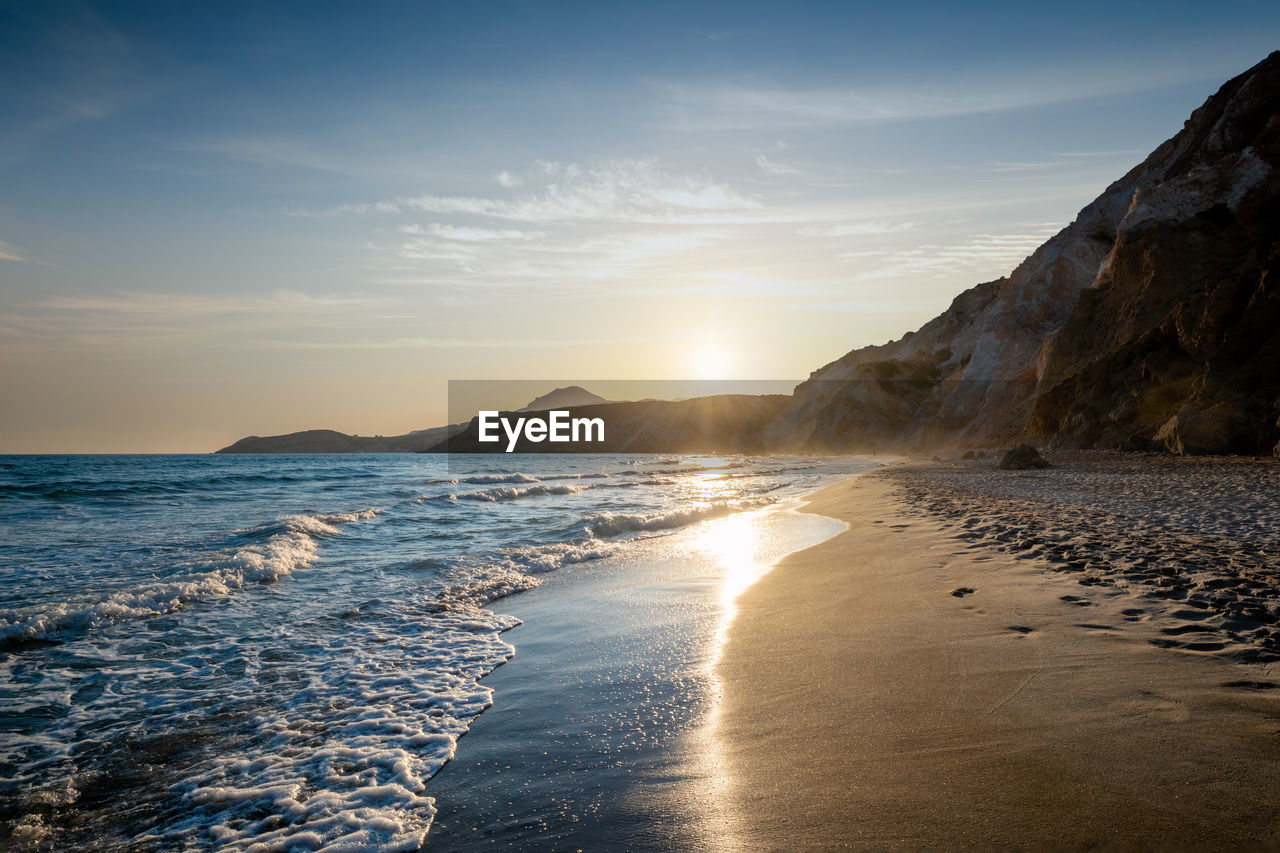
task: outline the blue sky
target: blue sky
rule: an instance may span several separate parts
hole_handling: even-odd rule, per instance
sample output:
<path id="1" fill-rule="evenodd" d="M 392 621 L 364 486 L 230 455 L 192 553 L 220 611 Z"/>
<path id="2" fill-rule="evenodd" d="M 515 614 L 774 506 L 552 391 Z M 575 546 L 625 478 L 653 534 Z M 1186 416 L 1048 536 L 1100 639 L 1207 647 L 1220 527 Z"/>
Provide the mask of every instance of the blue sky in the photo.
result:
<path id="1" fill-rule="evenodd" d="M 242 436 L 320 427 L 389 435 L 442 420 L 447 378 L 701 378 L 798 378 L 856 346 L 892 339 L 939 313 L 962 288 L 1003 274 L 1164 139 L 1217 87 L 1280 45 L 1280 10 L 1274 3 L 1162 4 L 639 4 L 497 3 L 475 4 L 56 3 L 0 4 L 0 359 L 0 450 L 209 450 Z"/>

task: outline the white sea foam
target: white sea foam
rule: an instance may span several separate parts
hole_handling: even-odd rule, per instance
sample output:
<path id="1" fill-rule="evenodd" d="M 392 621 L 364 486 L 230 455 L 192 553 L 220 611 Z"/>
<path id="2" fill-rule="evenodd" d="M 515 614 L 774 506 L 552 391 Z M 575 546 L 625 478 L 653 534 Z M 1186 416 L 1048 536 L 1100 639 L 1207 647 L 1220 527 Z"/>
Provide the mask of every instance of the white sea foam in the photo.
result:
<path id="1" fill-rule="evenodd" d="M 557 485 L 541 485 L 525 487 L 511 487 L 497 488 L 476 492 L 471 492 L 449 495 L 452 499 L 471 500 L 487 502 L 501 502 L 515 500 L 526 497 L 549 495 L 563 495 L 574 494 L 593 487 L 592 485 L 580 486 L 561 484 Z"/>
<path id="2" fill-rule="evenodd" d="M 743 500 L 710 502 L 661 513 L 650 514 L 606 513 L 593 514 L 585 519 L 585 527 L 590 537 L 609 538 L 637 532 L 669 530 L 685 526 L 709 519 L 769 505 L 774 500 L 766 498 L 753 498 Z"/>
<path id="3" fill-rule="evenodd" d="M 441 600 L 462 602 L 470 606 L 482 606 L 509 595 L 538 586 L 542 582 L 535 576 L 559 569 L 567 565 L 601 559 L 617 553 L 618 543 L 589 539 L 584 541 L 510 547 L 479 555 L 467 555 L 418 563 L 424 570 L 444 573 L 459 579 L 438 593 Z"/>
<path id="4" fill-rule="evenodd" d="M 492 691 L 478 680 L 515 652 L 498 634 L 520 623 L 514 618 L 468 608 L 425 615 L 401 605 L 380 612 L 378 622 L 357 623 L 328 642 L 309 686 L 280 707 L 261 709 L 249 739 L 259 747 L 249 753 L 215 757 L 196 769 L 178 788 L 193 809 L 190 815 L 161 830 L 162 839 L 209 832 L 218 849 L 226 851 L 317 849 L 340 851 L 416 851 L 424 840 L 435 814 L 434 799 L 424 795 L 426 781 L 454 756 L 458 739 L 492 700 Z"/>
<path id="5" fill-rule="evenodd" d="M 513 473 L 511 474 L 479 475 L 459 479 L 457 482 L 480 485 L 487 484 L 514 483 L 533 483 L 540 482 L 540 478 L 521 473 Z"/>
<path id="6" fill-rule="evenodd" d="M 524 571 L 536 573 L 549 572 L 569 564 L 578 563 L 604 558 L 616 552 L 616 544 L 593 541 L 573 543 L 557 543 L 539 546 L 520 547 L 505 549 L 500 552 L 502 558 Z"/>
<path id="7" fill-rule="evenodd" d="M 338 535 L 339 526 L 377 516 L 382 510 L 371 508 L 352 513 L 286 515 L 273 524 L 241 533 L 249 537 L 258 532 L 265 537 L 260 541 L 230 549 L 209 559 L 210 569 L 120 590 L 98 601 L 86 602 L 61 602 L 25 612 L 11 611 L 0 615 L 0 643 L 49 638 L 61 632 L 88 630 L 107 622 L 172 612 L 192 601 L 222 596 L 254 584 L 273 582 L 311 564 L 317 557 L 317 537 Z"/>

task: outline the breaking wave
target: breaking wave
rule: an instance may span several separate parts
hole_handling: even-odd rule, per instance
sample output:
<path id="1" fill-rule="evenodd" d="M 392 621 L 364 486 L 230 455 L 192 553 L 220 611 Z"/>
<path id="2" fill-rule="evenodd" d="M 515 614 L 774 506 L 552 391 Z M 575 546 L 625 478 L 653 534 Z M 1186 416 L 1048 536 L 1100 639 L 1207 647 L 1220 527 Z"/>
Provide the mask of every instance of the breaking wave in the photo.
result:
<path id="1" fill-rule="evenodd" d="M 377 516 L 382 510 L 372 508 L 353 513 L 301 514 L 285 516 L 270 524 L 239 532 L 240 537 L 251 542 L 207 558 L 208 569 L 122 589 L 94 602 L 63 602 L 39 607 L 30 612 L 10 611 L 0 614 L 0 643 L 7 644 L 51 638 L 61 632 L 90 630 L 104 623 L 172 612 L 193 601 L 226 595 L 254 584 L 269 583 L 311 564 L 317 556 L 317 537 L 338 535 L 340 526 Z"/>

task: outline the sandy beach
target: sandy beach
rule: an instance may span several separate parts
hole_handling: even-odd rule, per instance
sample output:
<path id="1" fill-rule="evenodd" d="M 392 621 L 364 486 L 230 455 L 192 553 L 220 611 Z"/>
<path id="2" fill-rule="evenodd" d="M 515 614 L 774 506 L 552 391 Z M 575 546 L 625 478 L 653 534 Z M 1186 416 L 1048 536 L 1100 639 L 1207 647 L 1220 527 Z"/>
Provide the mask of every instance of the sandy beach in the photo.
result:
<path id="1" fill-rule="evenodd" d="M 1253 460 L 1187 462 L 1101 453 L 1055 458 L 1056 468 L 1032 472 L 995 472 L 993 460 L 900 466 L 830 487 L 816 494 L 806 509 L 848 522 L 848 531 L 785 560 L 741 596 L 720 664 L 725 699 L 714 735 L 731 779 L 728 804 L 738 822 L 743 849 L 1097 848 L 1120 849 L 1274 848 L 1280 844 L 1280 665 L 1274 664 L 1276 555 L 1271 484 L 1280 466 Z"/>

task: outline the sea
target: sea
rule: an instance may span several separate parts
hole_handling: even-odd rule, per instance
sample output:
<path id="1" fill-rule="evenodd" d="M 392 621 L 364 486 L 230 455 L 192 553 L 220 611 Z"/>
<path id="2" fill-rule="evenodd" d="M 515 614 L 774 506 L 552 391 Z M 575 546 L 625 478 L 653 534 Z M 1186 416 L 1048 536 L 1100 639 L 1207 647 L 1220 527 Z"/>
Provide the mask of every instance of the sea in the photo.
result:
<path id="1" fill-rule="evenodd" d="M 883 463 L 874 459 L 773 456 L 313 454 L 309 455 L 0 456 L 0 846 L 18 850 L 404 850 L 431 849 L 441 826 L 440 849 L 526 848 L 574 843 L 595 813 L 597 834 L 635 772 L 662 765 L 713 712 L 715 684 L 711 668 L 737 593 L 780 555 L 838 533 L 840 523 L 794 512 L 802 495 Z M 650 815 L 630 807 L 631 846 L 643 847 Z M 594 765 L 573 751 L 588 742 L 610 760 Z M 461 739 L 491 706 L 492 730 Z M 542 694 L 536 715 L 503 709 L 512 709 Z M 580 733 L 569 753 L 560 737 L 570 726 Z M 644 729 L 652 704 L 663 725 Z M 576 769 L 564 786 L 557 760 Z M 457 772 L 432 778 L 457 757 Z"/>

